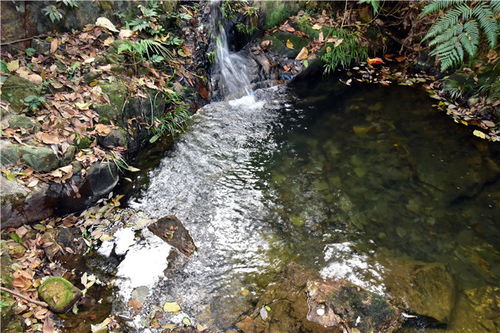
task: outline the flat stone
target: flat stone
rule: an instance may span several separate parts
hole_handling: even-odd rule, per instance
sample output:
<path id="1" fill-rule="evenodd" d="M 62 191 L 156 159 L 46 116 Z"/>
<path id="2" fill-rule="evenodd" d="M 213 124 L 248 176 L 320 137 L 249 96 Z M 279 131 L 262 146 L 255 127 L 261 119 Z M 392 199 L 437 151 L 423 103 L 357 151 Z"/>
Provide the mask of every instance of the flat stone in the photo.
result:
<path id="1" fill-rule="evenodd" d="M 9 76 L 2 86 L 2 94 L 1 96 L 3 100 L 7 100 L 14 111 L 19 112 L 23 111 L 27 107 L 23 104 L 22 100 L 27 97 L 31 95 L 37 96 L 38 94 L 37 88 L 38 86 L 27 80 L 23 78 L 16 76 Z"/>
<path id="2" fill-rule="evenodd" d="M 72 283 L 61 277 L 49 277 L 41 284 L 38 290 L 39 296 L 43 301 L 47 303 L 52 312 L 61 313 L 67 312 L 78 300 L 82 295 L 81 291 L 72 284 Z"/>

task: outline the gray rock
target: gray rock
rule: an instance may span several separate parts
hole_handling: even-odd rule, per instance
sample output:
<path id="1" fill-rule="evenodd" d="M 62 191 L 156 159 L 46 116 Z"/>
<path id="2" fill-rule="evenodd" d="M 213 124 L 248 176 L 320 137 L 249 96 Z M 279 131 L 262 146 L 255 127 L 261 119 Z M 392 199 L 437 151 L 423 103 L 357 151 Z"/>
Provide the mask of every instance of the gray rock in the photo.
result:
<path id="1" fill-rule="evenodd" d="M 113 147 L 119 146 L 127 148 L 128 142 L 128 134 L 125 130 L 120 128 L 121 129 L 113 129 L 108 135 L 103 137 L 99 137 L 98 140 L 100 145 L 108 147 L 109 146 L 115 146 Z"/>
<path id="2" fill-rule="evenodd" d="M 61 159 L 61 165 L 67 165 L 71 163 L 72 162 L 77 149 L 76 146 L 72 145 L 70 145 L 67 149 L 63 155 Z"/>
<path id="3" fill-rule="evenodd" d="M 38 125 L 32 119 L 32 118 L 22 115 L 13 115 L 8 117 L 7 121 L 9 125 L 10 128 L 15 128 L 34 129 L 38 127 Z"/>
<path id="4" fill-rule="evenodd" d="M 1 216 L 1 228 L 17 227 L 23 224 L 28 223 L 46 218 L 53 214 L 53 205 L 47 194 L 48 188 L 48 184 L 42 183 L 29 190 L 17 182 L 8 180 L 0 176 L 1 188 L 0 194 Z"/>
<path id="5" fill-rule="evenodd" d="M 20 153 L 20 148 L 21 146 L 17 144 L 11 144 L 10 142 L 1 140 L 3 141 L 0 141 L 0 162 L 3 166 L 7 166 L 15 164 L 19 161 L 21 156 Z"/>
<path id="6" fill-rule="evenodd" d="M 41 172 L 48 172 L 53 170 L 59 167 L 59 160 L 57 156 L 53 150 L 49 148 L 45 147 L 24 146 L 20 148 L 21 160 L 27 164 L 35 170 Z"/>

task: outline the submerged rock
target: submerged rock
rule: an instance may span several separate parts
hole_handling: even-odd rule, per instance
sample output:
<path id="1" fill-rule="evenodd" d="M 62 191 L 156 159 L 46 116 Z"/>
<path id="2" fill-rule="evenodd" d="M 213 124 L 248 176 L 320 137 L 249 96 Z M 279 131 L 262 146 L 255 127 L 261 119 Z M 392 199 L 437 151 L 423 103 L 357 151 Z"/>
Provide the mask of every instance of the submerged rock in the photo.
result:
<path id="1" fill-rule="evenodd" d="M 243 318 L 235 325 L 245 333 L 258 332 L 357 332 L 391 332 L 400 327 L 403 321 L 400 310 L 388 302 L 385 298 L 344 280 L 323 280 L 317 272 L 305 269 L 295 265 L 290 265 L 286 270 L 283 280 L 276 284 L 270 285 L 260 299 L 253 314 Z"/>
<path id="2" fill-rule="evenodd" d="M 156 222 L 147 227 L 154 234 L 172 246 L 176 248 L 188 257 L 191 256 L 196 249 L 194 242 L 188 231 L 184 226 L 180 220 L 176 217 L 172 215 L 173 216 L 166 216 L 160 219 Z"/>
<path id="3" fill-rule="evenodd" d="M 72 284 L 72 283 L 61 277 L 48 277 L 41 285 L 38 290 L 40 298 L 47 303 L 52 312 L 63 313 L 69 310 L 78 300 L 82 295 L 81 291 Z"/>

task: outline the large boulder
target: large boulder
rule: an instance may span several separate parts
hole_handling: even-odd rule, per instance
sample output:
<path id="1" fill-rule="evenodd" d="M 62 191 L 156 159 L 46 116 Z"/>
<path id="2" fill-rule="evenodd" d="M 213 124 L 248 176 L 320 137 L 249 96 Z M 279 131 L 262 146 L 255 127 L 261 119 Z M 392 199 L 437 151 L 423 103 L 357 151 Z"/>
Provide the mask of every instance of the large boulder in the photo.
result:
<path id="1" fill-rule="evenodd" d="M 40 183 L 33 188 L 28 189 L 14 180 L 9 180 L 0 175 L 0 182 L 1 190 L 0 194 L 1 216 L 1 228 L 17 227 L 23 224 L 40 220 L 48 217 L 52 215 L 54 211 L 54 205 L 53 198 L 48 197 L 48 192 L 49 186 L 44 183 Z"/>
<path id="2" fill-rule="evenodd" d="M 19 151 L 21 156 L 21 160 L 36 171 L 41 172 L 48 172 L 57 169 L 59 166 L 60 162 L 55 152 L 51 149 L 47 147 L 43 147 L 29 146 L 26 145 L 21 147 Z"/>

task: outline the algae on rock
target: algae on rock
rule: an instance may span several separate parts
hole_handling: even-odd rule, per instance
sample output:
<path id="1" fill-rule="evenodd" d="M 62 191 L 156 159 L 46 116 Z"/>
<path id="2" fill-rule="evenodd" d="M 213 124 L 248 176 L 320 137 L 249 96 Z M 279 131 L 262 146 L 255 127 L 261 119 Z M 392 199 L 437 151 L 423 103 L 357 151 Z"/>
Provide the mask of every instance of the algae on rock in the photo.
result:
<path id="1" fill-rule="evenodd" d="M 81 291 L 72 284 L 72 283 L 61 277 L 49 277 L 39 286 L 38 292 L 41 299 L 46 302 L 51 310 L 58 313 L 63 313 L 69 310 L 78 300 L 82 295 Z"/>

